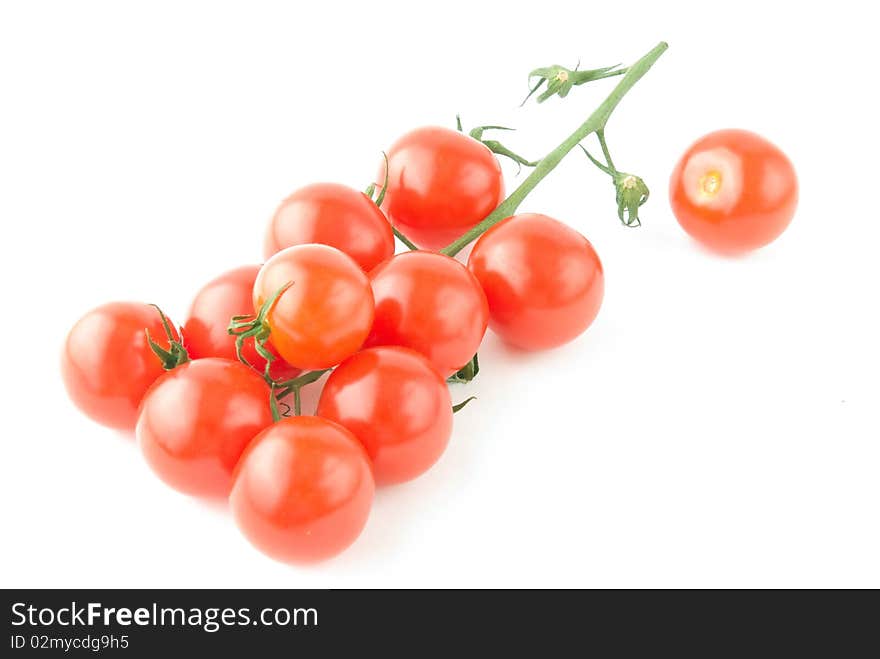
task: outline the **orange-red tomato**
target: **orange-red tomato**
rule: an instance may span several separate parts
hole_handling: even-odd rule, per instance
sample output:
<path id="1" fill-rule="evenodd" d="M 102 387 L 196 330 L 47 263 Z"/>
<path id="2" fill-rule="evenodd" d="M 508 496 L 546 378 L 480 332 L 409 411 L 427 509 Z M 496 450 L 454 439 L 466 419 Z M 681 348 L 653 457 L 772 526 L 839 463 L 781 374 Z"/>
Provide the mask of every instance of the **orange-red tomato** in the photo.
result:
<path id="1" fill-rule="evenodd" d="M 377 484 L 400 483 L 417 477 L 433 465 L 444 451 L 452 432 L 453 416 L 448 386 L 429 361 L 420 354 L 402 347 L 379 347 L 362 351 L 349 358 L 336 368 L 326 382 L 318 403 L 317 414 L 348 428 L 365 447 L 373 465 L 373 471 Z"/>
<path id="2" fill-rule="evenodd" d="M 269 402 L 270 389 L 260 376 L 240 362 L 216 357 L 187 362 L 167 372 L 154 383 L 143 398 L 136 429 L 138 443 L 148 464 L 163 481 L 179 491 L 196 496 L 227 497 L 232 485 L 232 473 L 247 444 L 262 430 L 273 423 Z"/>
<path id="3" fill-rule="evenodd" d="M 538 214 L 521 214 L 504 220 L 491 228 L 477 240 L 469 257 L 468 266 L 485 291 L 490 313 L 490 328 L 504 340 L 523 349 L 536 350 L 555 347 L 576 338 L 593 322 L 600 308 L 604 292 L 604 277 L 601 263 L 590 242 L 579 233 L 557 220 Z"/>
<path id="4" fill-rule="evenodd" d="M 264 254 L 267 259 L 284 248 L 296 245 L 315 243 L 330 245 L 350 255 L 366 272 L 393 255 L 395 246 L 391 225 L 380 209 L 362 192 L 337 183 L 316 183 L 297 190 L 281 203 L 271 220 L 266 234 Z"/>
<path id="5" fill-rule="evenodd" d="M 348 430 L 337 424 L 319 417 L 299 416 L 284 419 L 263 431 L 248 446 L 237 467 L 230 502 L 233 515 L 241 531 L 254 546 L 275 559 L 287 562 L 314 562 L 334 556 L 350 545 L 360 534 L 366 522 L 374 495 L 374 482 L 368 457 L 363 447 Z"/>
<path id="6" fill-rule="evenodd" d="M 450 375 L 465 365 L 477 351 L 487 328 L 489 314 L 486 298 L 477 280 L 460 262 L 436 252 L 412 251 L 397 255 L 379 266 L 370 273 L 375 303 L 375 319 L 367 342 L 368 346 L 396 345 L 408 347 L 426 356 L 444 377 Z"/>
<path id="7" fill-rule="evenodd" d="M 132 431 L 136 423 L 139 404 L 150 385 L 165 372 L 162 363 L 150 348 L 145 333 L 148 328 L 155 343 L 167 350 L 169 345 L 160 315 L 156 308 L 147 304 L 131 302 L 113 302 L 93 309 L 78 321 L 67 336 L 62 355 L 61 365 L 62 377 L 69 396 L 79 409 L 95 421 L 109 427 Z M 180 339 L 172 325 L 175 341 Z"/>
<path id="8" fill-rule="evenodd" d="M 258 309 L 285 285 L 292 284 L 276 301 L 267 317 L 271 340 L 278 352 L 289 364 L 305 370 L 330 368 L 359 350 L 370 331 L 374 315 L 374 303 L 369 279 L 353 259 L 335 248 L 323 245 L 312 244 L 286 248 L 268 260 L 261 269 L 254 284 L 253 297 L 254 308 Z"/>
<path id="9" fill-rule="evenodd" d="M 793 165 L 782 151 L 759 135 L 743 130 L 721 130 L 702 137 L 687 150 L 674 169 L 670 182 L 670 203 L 678 222 L 691 236 L 711 249 L 726 253 L 743 252 L 764 246 L 778 237 L 791 222 L 797 205 L 798 185 Z"/>
<path id="10" fill-rule="evenodd" d="M 425 127 L 411 131 L 396 141 L 388 151 L 388 185 L 382 206 L 391 222 L 420 247 L 436 250 L 451 242 L 490 214 L 504 198 L 504 184 L 501 168 L 494 154 L 482 143 L 462 133 L 440 127 Z M 382 185 L 385 177 L 384 160 L 377 175 L 377 184 Z"/>
<path id="11" fill-rule="evenodd" d="M 253 288 L 260 266 L 253 265 L 240 267 L 229 271 L 212 280 L 199 290 L 191 304 L 188 317 L 183 327 L 184 342 L 191 359 L 214 357 L 236 360 L 235 338 L 226 331 L 233 316 L 253 313 Z M 275 380 L 284 380 L 293 378 L 300 373 L 299 369 L 291 366 L 280 357 L 270 342 L 265 347 L 277 357 L 272 363 L 270 374 Z M 246 340 L 241 352 L 253 367 L 262 371 L 265 367 L 266 360 L 256 351 L 253 340 Z"/>

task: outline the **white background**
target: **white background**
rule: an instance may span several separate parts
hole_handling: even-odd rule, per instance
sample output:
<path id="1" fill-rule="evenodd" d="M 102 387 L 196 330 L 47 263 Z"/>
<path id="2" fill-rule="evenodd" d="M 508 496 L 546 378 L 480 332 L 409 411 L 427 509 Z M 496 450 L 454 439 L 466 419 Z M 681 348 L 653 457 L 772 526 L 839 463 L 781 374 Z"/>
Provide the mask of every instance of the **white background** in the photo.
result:
<path id="1" fill-rule="evenodd" d="M 3 586 L 224 587 L 495 586 L 880 586 L 880 373 L 878 295 L 876 36 L 864 3 L 837 2 L 825 13 L 811 3 L 653 3 L 622 3 L 400 3 L 302 3 L 230 5 L 222 3 L 4 3 L 0 15 L 0 218 L 2 222 L 3 348 L 0 582 Z M 518 109 L 530 68 L 556 63 L 590 68 L 635 60 L 663 38 L 671 49 L 622 103 L 607 131 L 617 165 L 643 176 L 653 190 L 639 230 L 624 229 L 616 219 L 612 185 L 575 153 L 521 207 L 564 219 L 591 239 L 606 266 L 606 298 L 598 320 L 584 336 L 562 350 L 518 355 L 487 335 L 479 380 L 452 395 L 480 397 L 459 415 L 450 449 L 432 471 L 413 483 L 381 491 L 361 540 L 335 560 L 305 569 L 276 564 L 249 547 L 225 511 L 185 498 L 162 485 L 145 466 L 132 440 L 92 424 L 69 404 L 58 377 L 58 355 L 66 330 L 88 308 L 116 298 L 158 302 L 180 322 L 197 287 L 228 268 L 260 260 L 264 225 L 279 200 L 308 181 L 333 180 L 360 187 L 369 182 L 382 150 L 400 133 L 422 124 L 501 123 L 520 128 L 507 141 L 530 156 L 548 151 L 587 116 L 615 81 L 575 89 L 568 98 Z M 704 252 L 681 231 L 667 207 L 667 175 L 681 152 L 701 134 L 725 126 L 760 131 L 788 152 L 799 172 L 802 199 L 795 221 L 780 241 L 745 258 L 725 259 Z"/>

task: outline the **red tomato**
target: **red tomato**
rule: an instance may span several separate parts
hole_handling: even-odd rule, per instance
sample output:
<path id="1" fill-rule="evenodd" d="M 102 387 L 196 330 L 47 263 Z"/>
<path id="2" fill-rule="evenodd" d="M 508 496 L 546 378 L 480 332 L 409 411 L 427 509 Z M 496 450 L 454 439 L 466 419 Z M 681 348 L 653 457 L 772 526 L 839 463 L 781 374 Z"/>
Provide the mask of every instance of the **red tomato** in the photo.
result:
<path id="1" fill-rule="evenodd" d="M 604 277 L 601 262 L 589 241 L 580 234 L 557 220 L 538 214 L 522 214 L 506 219 L 491 228 L 477 240 L 469 257 L 468 266 L 485 291 L 490 311 L 490 327 L 505 341 L 528 350 L 546 349 L 566 343 L 581 334 L 594 320 L 602 302 L 604 290 Z"/>
<path id="2" fill-rule="evenodd" d="M 430 249 L 439 249 L 451 242 L 490 214 L 504 198 L 504 186 L 501 168 L 494 154 L 482 143 L 464 134 L 441 127 L 424 127 L 409 132 L 392 145 L 388 152 L 388 185 L 382 207 L 394 225 L 419 246 Z M 377 184 L 382 185 L 385 177 L 384 160 L 377 175 Z"/>
<path id="3" fill-rule="evenodd" d="M 363 193 L 343 185 L 332 183 L 317 183 L 299 189 L 281 203 L 270 222 L 266 236 L 264 253 L 267 259 L 282 249 L 296 245 L 315 243 L 330 245 L 351 256 L 364 270 L 368 271 L 394 254 L 394 237 L 390 223 L 376 204 Z"/>
<path id="4" fill-rule="evenodd" d="M 369 279 L 354 260 L 337 249 L 323 245 L 312 244 L 290 247 L 276 254 L 260 270 L 253 289 L 253 304 L 257 310 L 284 285 L 293 282 L 276 302 L 267 317 L 273 345 L 288 363 L 305 370 L 325 369 L 335 365 L 359 350 L 370 331 L 373 322 L 374 304 Z"/>
<path id="5" fill-rule="evenodd" d="M 377 484 L 390 484 L 403 482 L 419 476 L 436 462 L 445 449 L 452 431 L 453 415 L 448 387 L 443 379 L 422 355 L 402 347 L 380 347 L 362 351 L 349 358 L 333 371 L 326 383 L 318 403 L 317 414 L 347 427 L 365 447 L 373 465 L 373 471 Z"/>
<path id="6" fill-rule="evenodd" d="M 150 349 L 144 330 L 148 328 L 154 341 L 164 349 L 170 349 L 160 315 L 155 307 L 146 304 L 131 302 L 116 302 L 103 305 L 89 312 L 78 321 L 67 336 L 62 355 L 61 366 L 63 380 L 70 398 L 82 411 L 96 422 L 116 429 L 133 430 L 136 423 L 139 404 L 150 385 L 165 371 L 160 360 Z M 179 339 L 172 325 L 175 341 Z"/>
<path id="7" fill-rule="evenodd" d="M 725 253 L 743 252 L 766 245 L 778 237 L 791 222 L 797 205 L 798 185 L 793 165 L 783 152 L 759 135 L 744 130 L 721 130 L 704 136 L 689 148 L 675 167 L 670 182 L 670 202 L 678 222 L 691 236 L 711 249 Z"/>
<path id="8" fill-rule="evenodd" d="M 138 443 L 147 462 L 160 478 L 175 489 L 191 495 L 215 497 L 227 497 L 232 484 L 232 473 L 245 447 L 262 430 L 273 423 L 269 400 L 271 390 L 261 377 L 240 362 L 226 359 L 206 358 L 184 363 L 161 376 L 147 392 L 142 401 L 136 431 Z"/>
<path id="9" fill-rule="evenodd" d="M 204 286 L 196 295 L 191 305 L 188 318 L 183 327 L 184 341 L 191 359 L 214 357 L 236 360 L 235 337 L 229 335 L 227 329 L 233 316 L 253 313 L 253 288 L 260 266 L 245 266 L 226 272 Z M 284 380 L 296 377 L 301 371 L 287 364 L 269 342 L 265 347 L 277 357 L 272 364 L 270 375 L 277 380 Z M 266 360 L 255 350 L 253 340 L 247 340 L 241 352 L 251 365 L 260 370 L 264 369 Z"/>
<path id="10" fill-rule="evenodd" d="M 374 482 L 368 457 L 363 447 L 349 431 L 335 423 L 318 417 L 301 416 L 284 419 L 263 431 L 249 444 L 236 470 L 230 502 L 233 515 L 239 528 L 253 545 L 275 559 L 287 562 L 314 562 L 334 556 L 350 545 L 360 534 L 366 522 L 374 495 Z"/>
<path id="11" fill-rule="evenodd" d="M 367 342 L 367 346 L 397 345 L 411 348 L 427 357 L 444 377 L 450 375 L 465 365 L 477 351 L 488 325 L 488 309 L 485 295 L 476 279 L 461 263 L 447 256 L 432 252 L 413 251 L 397 255 L 370 273 L 375 301 L 375 320 Z"/>

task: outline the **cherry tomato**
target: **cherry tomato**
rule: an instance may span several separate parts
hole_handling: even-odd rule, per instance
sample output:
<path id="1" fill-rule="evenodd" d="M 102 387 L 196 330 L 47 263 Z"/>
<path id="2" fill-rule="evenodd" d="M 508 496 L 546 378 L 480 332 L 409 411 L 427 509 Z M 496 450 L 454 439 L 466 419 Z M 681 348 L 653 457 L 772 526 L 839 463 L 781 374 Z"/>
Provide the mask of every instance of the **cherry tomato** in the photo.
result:
<path id="1" fill-rule="evenodd" d="M 229 335 L 227 330 L 232 316 L 253 314 L 253 288 L 260 266 L 254 265 L 241 267 L 227 272 L 206 284 L 196 295 L 191 305 L 188 317 L 183 327 L 184 341 L 191 359 L 214 357 L 236 360 L 235 337 Z M 284 380 L 296 377 L 301 371 L 287 364 L 269 342 L 265 347 L 277 357 L 272 363 L 270 374 L 275 380 Z M 266 360 L 257 353 L 252 340 L 247 340 L 242 349 L 243 355 L 254 368 L 264 370 Z"/>
<path id="2" fill-rule="evenodd" d="M 383 207 L 392 223 L 420 247 L 438 249 L 451 242 L 490 214 L 504 198 L 504 186 L 501 168 L 494 154 L 482 143 L 462 133 L 439 127 L 425 127 L 411 131 L 400 138 L 388 151 L 388 182 Z M 384 182 L 385 166 L 383 161 L 376 181 L 380 185 Z"/>
<path id="3" fill-rule="evenodd" d="M 258 273 L 253 292 L 253 304 L 257 310 L 286 284 L 293 283 L 276 301 L 267 317 L 272 343 L 287 362 L 304 370 L 330 368 L 359 350 L 370 331 L 374 315 L 374 304 L 369 279 L 353 259 L 333 247 L 312 244 L 286 248 L 267 261 Z"/>
<path id="4" fill-rule="evenodd" d="M 233 471 L 245 447 L 262 430 L 273 423 L 270 407 L 270 389 L 260 376 L 240 362 L 221 358 L 206 358 L 187 362 L 167 372 L 154 383 L 143 398 L 136 429 L 138 443 L 148 464 L 161 479 L 178 491 L 197 496 L 226 497 L 231 489 Z"/>
<path id="5" fill-rule="evenodd" d="M 314 562 L 334 556 L 350 545 L 360 534 L 366 522 L 373 499 L 375 486 L 368 457 L 363 447 L 349 431 L 337 424 L 319 417 L 299 416 L 284 419 L 263 431 L 249 444 L 236 470 L 230 503 L 238 527 L 253 545 L 275 559 L 286 562 Z"/>
<path id="6" fill-rule="evenodd" d="M 674 169 L 670 183 L 670 203 L 678 222 L 695 239 L 710 248 L 723 253 L 734 253 L 752 250 L 770 243 L 784 231 L 793 218 L 798 198 L 798 185 L 793 165 L 782 151 L 759 135 L 743 130 L 721 130 L 702 137 L 687 150 Z"/>
<path id="7" fill-rule="evenodd" d="M 447 256 L 432 252 L 412 251 L 397 255 L 379 266 L 370 273 L 375 301 L 375 320 L 367 342 L 367 346 L 397 345 L 411 348 L 427 357 L 443 376 L 448 376 L 464 366 L 477 351 L 488 324 L 488 308 L 485 296 L 477 280 L 461 263 Z"/>
<path id="8" fill-rule="evenodd" d="M 390 484 L 403 482 L 419 476 L 436 462 L 445 449 L 452 431 L 453 415 L 448 387 L 431 363 L 418 353 L 402 347 L 381 347 L 364 350 L 349 358 L 336 368 L 326 382 L 318 403 L 317 414 L 348 428 L 365 447 L 373 465 L 373 471 L 377 484 Z"/>
<path id="9" fill-rule="evenodd" d="M 490 328 L 504 340 L 523 349 L 536 350 L 554 347 L 570 341 L 582 333 L 595 319 L 603 299 L 604 277 L 601 262 L 589 241 L 570 227 L 545 215 L 521 214 L 504 220 L 491 228 L 477 240 L 469 257 L 468 266 L 485 291 L 490 311 Z"/>
<path id="10" fill-rule="evenodd" d="M 144 330 L 148 328 L 154 341 L 165 350 L 169 348 L 160 315 L 156 308 L 146 304 L 131 302 L 114 302 L 99 307 L 89 312 L 78 321 L 67 336 L 63 350 L 61 363 L 62 377 L 70 398 L 84 413 L 95 421 L 109 427 L 133 431 L 137 419 L 138 407 L 147 389 L 165 371 L 160 360 L 150 349 Z M 175 340 L 180 339 L 171 325 Z"/>
<path id="11" fill-rule="evenodd" d="M 343 185 L 332 183 L 317 183 L 299 189 L 281 203 L 270 222 L 266 236 L 264 253 L 267 259 L 282 249 L 295 245 L 318 243 L 332 246 L 351 256 L 366 272 L 393 255 L 395 246 L 391 225 L 380 209 L 363 193 Z"/>

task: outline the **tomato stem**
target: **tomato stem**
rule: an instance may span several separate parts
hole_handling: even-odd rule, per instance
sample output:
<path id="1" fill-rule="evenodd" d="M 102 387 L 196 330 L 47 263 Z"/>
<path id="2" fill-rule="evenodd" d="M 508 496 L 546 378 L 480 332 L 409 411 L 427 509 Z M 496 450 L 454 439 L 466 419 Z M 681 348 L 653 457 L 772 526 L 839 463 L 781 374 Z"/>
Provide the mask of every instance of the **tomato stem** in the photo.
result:
<path id="1" fill-rule="evenodd" d="M 154 341 L 148 328 L 145 328 L 145 333 L 148 344 L 151 349 L 161 362 L 164 370 L 171 370 L 184 363 L 189 361 L 189 355 L 182 343 L 176 340 L 167 317 L 157 305 L 151 304 L 157 311 L 160 317 L 170 349 L 166 350 Z"/>
<path id="2" fill-rule="evenodd" d="M 605 158 L 608 168 L 613 171 L 616 171 L 611 155 L 606 142 L 605 138 L 604 127 L 603 129 L 597 130 L 596 134 Z"/>
<path id="3" fill-rule="evenodd" d="M 392 229 L 395 236 L 410 250 L 418 250 L 418 247 L 410 240 L 398 229 L 392 225 Z"/>
<path id="4" fill-rule="evenodd" d="M 283 398 L 292 393 L 294 393 L 299 389 L 318 380 L 321 376 L 330 371 L 332 369 L 318 369 L 320 370 L 309 371 L 301 374 L 295 378 L 286 381 L 274 382 L 274 386 L 279 389 L 278 397 Z"/>
<path id="5" fill-rule="evenodd" d="M 539 161 L 530 161 L 514 152 L 496 140 L 489 140 L 483 139 L 483 133 L 487 130 L 494 130 L 513 131 L 514 129 L 508 127 L 492 125 L 474 127 L 469 133 L 470 137 L 480 142 L 496 155 L 507 157 L 518 165 L 518 172 L 521 171 L 522 166 L 531 167 L 535 167 Z M 456 116 L 460 131 L 460 116 Z"/>
<path id="6" fill-rule="evenodd" d="M 527 196 L 561 161 L 571 150 L 590 134 L 604 129 L 610 116 L 622 99 L 653 65 L 668 47 L 665 42 L 661 42 L 628 69 L 623 77 L 609 95 L 581 126 L 542 159 L 529 175 L 497 208 L 478 224 L 442 250 L 441 253 L 453 256 L 471 242 L 497 223 L 513 215 Z"/>
<path id="7" fill-rule="evenodd" d="M 229 334 L 236 337 L 235 348 L 237 358 L 244 364 L 259 373 L 259 369 L 249 362 L 243 353 L 244 342 L 252 337 L 256 352 L 266 360 L 266 365 L 261 374 L 270 387 L 273 383 L 270 373 L 272 363 L 275 359 L 275 355 L 265 347 L 271 333 L 271 329 L 266 319 L 268 314 L 285 291 L 292 286 L 294 282 L 288 282 L 277 290 L 270 298 L 265 301 L 256 315 L 250 314 L 233 316 L 227 330 Z"/>
<path id="8" fill-rule="evenodd" d="M 618 206 L 618 216 L 623 225 L 629 227 L 642 226 L 638 214 L 640 206 L 647 202 L 650 193 L 648 187 L 640 177 L 620 171 L 615 167 L 605 140 L 604 130 L 599 130 L 597 134 L 607 164 L 600 163 L 581 143 L 579 146 L 590 161 L 599 169 L 611 177 L 616 191 L 616 202 Z"/>
<path id="9" fill-rule="evenodd" d="M 385 197 L 388 183 L 389 172 L 388 159 L 387 154 L 383 151 L 382 153 L 384 161 L 385 170 L 383 183 L 378 195 L 374 200 L 374 195 L 376 191 L 376 184 L 372 183 L 365 189 L 364 194 L 370 198 L 380 209 Z M 392 223 L 392 230 L 395 236 L 410 250 L 418 250 L 418 247 L 410 240 L 396 227 Z"/>
<path id="10" fill-rule="evenodd" d="M 275 388 L 274 384 L 270 386 L 270 394 L 269 398 L 270 410 L 273 418 L 273 422 L 277 423 L 284 417 L 280 412 L 278 406 L 279 403 L 278 398 L 275 392 Z"/>

